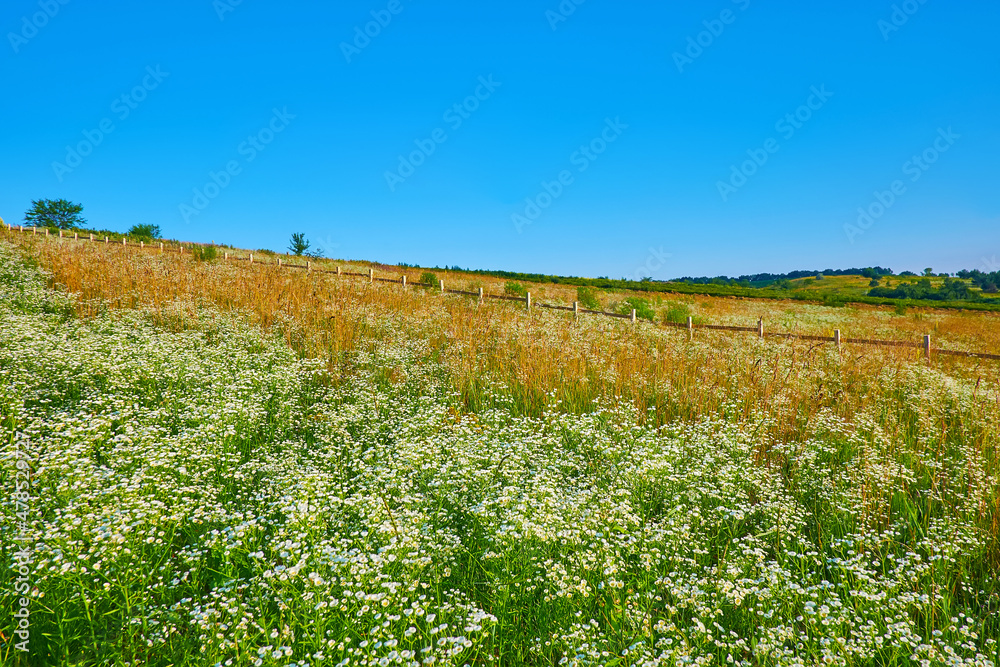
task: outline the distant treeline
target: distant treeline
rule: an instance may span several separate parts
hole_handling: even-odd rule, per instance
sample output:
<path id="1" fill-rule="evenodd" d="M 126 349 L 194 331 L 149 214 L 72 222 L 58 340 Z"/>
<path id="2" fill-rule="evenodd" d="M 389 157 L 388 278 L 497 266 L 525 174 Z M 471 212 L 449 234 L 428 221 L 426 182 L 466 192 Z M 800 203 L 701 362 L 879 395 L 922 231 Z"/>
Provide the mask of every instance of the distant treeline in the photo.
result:
<path id="1" fill-rule="evenodd" d="M 970 280 L 985 293 L 996 294 L 1000 289 L 1000 271 L 996 271 L 991 273 L 987 273 L 977 270 L 968 271 L 964 270 L 955 274 L 960 278 Z"/>
<path id="2" fill-rule="evenodd" d="M 627 289 L 643 291 L 677 291 L 678 284 L 724 286 L 750 288 L 772 287 L 787 288 L 784 282 L 800 278 L 814 278 L 821 279 L 826 276 L 860 275 L 872 279 L 895 275 L 891 269 L 880 267 L 842 269 L 828 269 L 824 271 L 797 271 L 781 274 L 762 273 L 731 278 L 726 276 L 693 278 L 686 277 L 664 281 L 647 278 L 640 281 L 625 279 L 612 279 L 607 277 L 589 278 L 559 276 L 544 274 L 515 272 L 499 270 L 465 269 L 458 266 L 447 267 L 437 267 L 433 269 L 445 270 L 525 282 L 559 284 L 607 289 Z M 917 274 L 906 271 L 899 276 L 916 276 Z M 402 262 L 400 267 L 419 268 Z"/>
<path id="3" fill-rule="evenodd" d="M 821 279 L 828 276 L 860 275 L 869 278 L 876 278 L 895 275 L 891 269 L 880 267 L 868 267 L 866 268 L 832 269 L 807 271 L 803 270 L 780 274 L 764 273 L 745 275 L 735 278 L 725 276 L 711 277 L 683 277 L 669 281 L 690 284 L 713 285 L 729 285 L 745 287 L 754 287 L 774 285 L 781 282 L 804 278 L 812 278 Z M 911 272 L 902 272 L 901 276 L 916 276 Z"/>

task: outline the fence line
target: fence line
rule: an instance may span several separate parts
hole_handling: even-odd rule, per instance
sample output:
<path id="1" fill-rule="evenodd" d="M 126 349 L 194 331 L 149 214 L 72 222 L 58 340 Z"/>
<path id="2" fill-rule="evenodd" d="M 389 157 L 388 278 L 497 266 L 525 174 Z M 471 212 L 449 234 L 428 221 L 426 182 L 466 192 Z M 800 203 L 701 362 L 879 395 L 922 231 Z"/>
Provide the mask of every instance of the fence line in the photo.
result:
<path id="1" fill-rule="evenodd" d="M 441 293 L 477 297 L 481 303 L 486 299 L 525 303 L 528 310 L 535 308 L 573 312 L 575 317 L 582 315 L 595 315 L 638 322 L 635 308 L 628 314 L 582 309 L 577 301 L 571 306 L 565 306 L 533 302 L 530 292 L 523 297 L 485 293 L 482 287 L 476 292 L 446 288 L 442 279 L 437 286 L 425 283 L 409 282 L 404 274 L 399 279 L 375 276 L 374 269 L 369 269 L 368 273 L 362 273 L 343 271 L 339 265 L 334 269 L 316 268 L 308 260 L 305 265 L 284 263 L 280 256 L 275 263 L 255 260 L 253 252 L 248 253 L 248 257 L 230 257 L 229 252 L 224 252 L 224 259 L 228 261 L 244 261 L 251 265 L 273 266 L 339 276 L 366 278 L 371 282 L 391 283 L 432 288 L 437 287 Z M 931 335 L 925 335 L 922 342 L 892 341 L 874 339 L 842 337 L 839 328 L 832 337 L 787 333 L 773 333 L 765 331 L 763 317 L 759 320 L 756 327 L 748 327 L 724 325 L 694 325 L 693 318 L 688 317 L 686 323 L 663 322 L 660 326 L 686 329 L 691 339 L 697 329 L 720 331 L 756 333 L 759 338 L 779 338 L 834 343 L 839 350 L 843 344 L 853 344 L 874 346 L 918 348 L 923 350 L 925 359 L 930 362 L 933 354 L 977 359 L 1000 360 L 1000 354 L 958 351 L 931 347 Z M 121 241 L 121 247 L 156 248 L 152 245 L 146 245 L 144 241 L 129 243 L 126 236 Z M 82 239 L 75 231 L 71 239 L 92 242 L 103 242 L 92 233 Z M 15 231 L 37 234 L 39 228 L 18 225 Z M 161 253 L 171 251 L 163 242 L 158 242 L 158 249 Z M 184 254 L 185 247 L 183 243 L 177 245 L 179 254 Z M 14 225 L 5 225 L 7 231 L 14 231 Z M 49 228 L 43 228 L 44 236 L 50 236 Z M 59 230 L 59 238 L 71 238 L 63 235 L 63 231 Z M 109 245 L 109 237 L 104 236 L 103 243 Z"/>

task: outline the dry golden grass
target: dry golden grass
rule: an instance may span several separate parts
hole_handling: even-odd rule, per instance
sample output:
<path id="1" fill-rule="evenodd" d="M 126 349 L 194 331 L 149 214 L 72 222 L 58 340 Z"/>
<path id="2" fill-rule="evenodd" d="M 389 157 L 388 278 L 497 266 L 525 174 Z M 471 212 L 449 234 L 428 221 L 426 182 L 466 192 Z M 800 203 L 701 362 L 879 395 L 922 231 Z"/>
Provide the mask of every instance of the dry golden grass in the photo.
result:
<path id="1" fill-rule="evenodd" d="M 692 344 L 680 330 L 589 316 L 575 323 L 570 313 L 537 310 L 529 314 L 518 304 L 488 301 L 482 306 L 467 297 L 440 295 L 434 290 L 396 285 L 248 263 L 197 263 L 189 256 L 14 234 L 7 235 L 52 272 L 52 281 L 80 294 L 80 315 L 86 317 L 100 309 L 148 307 L 157 310 L 178 301 L 242 313 L 265 329 L 277 328 L 300 354 L 326 359 L 332 371 L 343 367 L 350 352 L 384 339 L 403 340 L 444 361 L 471 408 L 479 408 L 484 385 L 501 382 L 533 414 L 559 399 L 567 410 L 586 410 L 596 398 L 626 398 L 658 421 L 716 413 L 769 414 L 776 418 L 767 428 L 783 439 L 806 436 L 815 417 L 825 409 L 849 417 L 894 389 L 886 379 L 921 371 L 919 349 L 846 346 L 840 354 L 830 345 L 790 341 L 757 341 L 752 334 L 698 332 Z M 877 337 L 915 341 L 925 332 L 933 333 L 936 345 L 977 351 L 1000 348 L 1000 328 L 996 314 L 952 311 L 927 311 L 900 316 L 888 310 L 869 307 L 831 308 L 808 304 L 726 298 L 662 296 L 660 306 L 670 301 L 689 303 L 697 315 L 712 323 L 749 325 L 764 316 L 769 330 L 827 334 L 837 327 L 850 337 Z M 992 396 L 1000 407 L 1000 363 L 942 358 L 934 360 L 934 369 L 978 386 L 977 396 Z M 440 272 L 451 287 L 481 286 L 494 294 L 503 291 L 503 281 Z M 531 287 L 538 300 L 568 304 L 575 299 L 575 289 L 548 285 Z M 401 271 L 412 282 L 419 279 L 419 270 Z M 360 265 L 341 264 L 347 270 L 362 270 Z"/>

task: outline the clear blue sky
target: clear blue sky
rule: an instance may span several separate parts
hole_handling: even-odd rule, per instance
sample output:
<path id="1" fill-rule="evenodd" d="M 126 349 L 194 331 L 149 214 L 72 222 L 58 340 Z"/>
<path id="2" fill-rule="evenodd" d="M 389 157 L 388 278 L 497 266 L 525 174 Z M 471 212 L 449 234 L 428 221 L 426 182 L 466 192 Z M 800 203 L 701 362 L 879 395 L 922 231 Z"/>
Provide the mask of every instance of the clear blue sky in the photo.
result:
<path id="1" fill-rule="evenodd" d="M 158 223 L 168 237 L 260 248 L 283 249 L 291 231 L 301 231 L 335 257 L 584 275 L 676 277 L 880 265 L 902 270 L 979 268 L 1000 254 L 1000 38 L 1000 4 L 978 0 L 873 1 L 699 0 L 694 2 L 514 0 L 493 3 L 440 0 L 239 1 L 7 0 L 1 13 L 0 216 L 17 225 L 33 198 L 66 198 L 81 202 L 91 226 L 123 230 L 135 223 Z M 876 214 L 858 223 L 860 206 Z"/>

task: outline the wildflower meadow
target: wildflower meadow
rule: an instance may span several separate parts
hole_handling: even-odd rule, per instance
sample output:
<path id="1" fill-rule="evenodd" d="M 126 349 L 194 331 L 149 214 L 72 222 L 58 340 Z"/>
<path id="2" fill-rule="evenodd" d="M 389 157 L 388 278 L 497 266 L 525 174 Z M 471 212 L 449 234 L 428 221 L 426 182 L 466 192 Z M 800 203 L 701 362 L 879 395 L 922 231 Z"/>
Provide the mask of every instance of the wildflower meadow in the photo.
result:
<path id="1" fill-rule="evenodd" d="M 99 284 L 100 256 L 46 262 L 40 249 L 0 242 L 0 474 L 4 491 L 0 524 L 3 665 L 315 666 L 530 665 L 896 665 L 996 667 L 1000 653 L 1000 400 L 997 367 L 939 366 L 876 351 L 852 357 L 790 341 L 708 342 L 625 322 L 574 323 L 556 314 L 516 312 L 501 303 L 490 310 L 393 286 L 303 287 L 334 306 L 262 321 L 226 268 L 192 266 L 231 291 L 225 300 L 208 290 L 121 301 Z M 131 264 L 140 282 L 168 274 L 149 257 Z M 610 351 L 653 364 L 625 372 Z M 543 361 L 534 375 L 524 349 L 534 349 Z M 594 348 L 588 365 L 566 350 Z"/>

